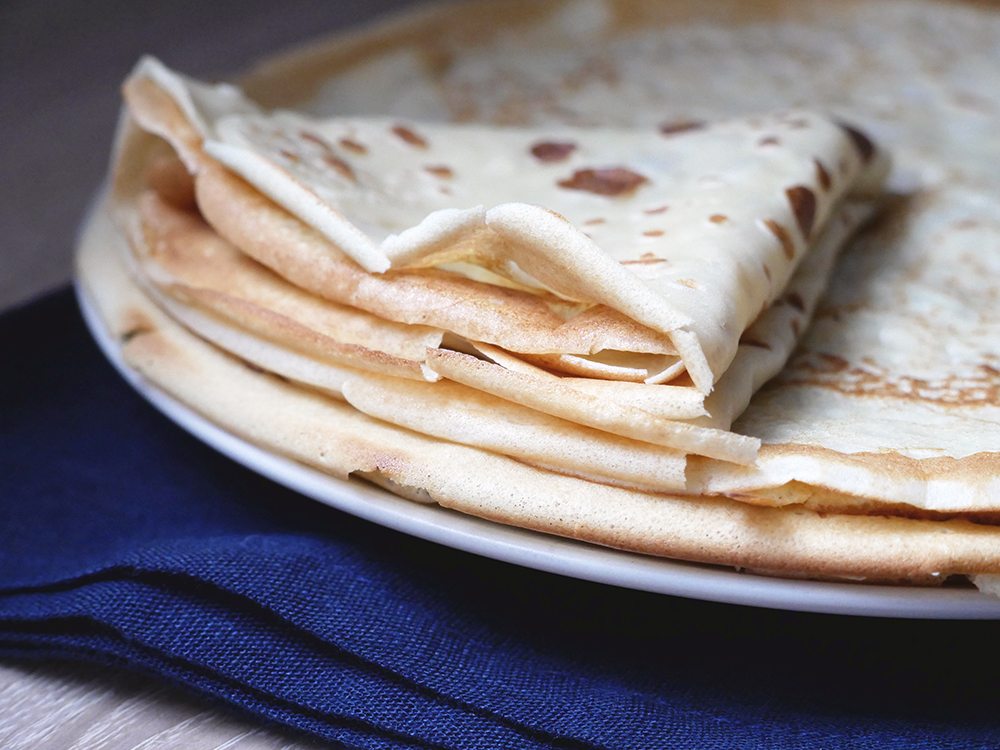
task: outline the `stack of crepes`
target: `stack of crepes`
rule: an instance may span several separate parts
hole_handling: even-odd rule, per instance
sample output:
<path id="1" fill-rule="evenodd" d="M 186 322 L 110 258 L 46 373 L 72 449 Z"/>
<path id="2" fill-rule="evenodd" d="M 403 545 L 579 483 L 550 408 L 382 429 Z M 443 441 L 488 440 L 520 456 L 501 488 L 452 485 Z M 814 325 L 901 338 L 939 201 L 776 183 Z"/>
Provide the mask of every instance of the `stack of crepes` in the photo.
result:
<path id="1" fill-rule="evenodd" d="M 992 572 L 1000 562 L 994 533 L 968 523 L 812 510 L 806 504 L 820 495 L 858 506 L 863 497 L 761 469 L 758 438 L 729 429 L 757 389 L 782 368 L 806 327 L 840 250 L 875 209 L 888 161 L 861 130 L 813 112 L 793 110 L 712 121 L 663 121 L 655 127 L 509 126 L 349 116 L 314 118 L 288 110 L 266 111 L 233 86 L 201 84 L 145 58 L 125 84 L 126 115 L 117 141 L 112 192 L 82 238 L 81 273 L 133 368 L 207 417 L 260 445 L 342 477 L 360 475 L 404 495 L 492 519 L 632 550 L 791 575 L 933 582 L 950 573 Z"/>

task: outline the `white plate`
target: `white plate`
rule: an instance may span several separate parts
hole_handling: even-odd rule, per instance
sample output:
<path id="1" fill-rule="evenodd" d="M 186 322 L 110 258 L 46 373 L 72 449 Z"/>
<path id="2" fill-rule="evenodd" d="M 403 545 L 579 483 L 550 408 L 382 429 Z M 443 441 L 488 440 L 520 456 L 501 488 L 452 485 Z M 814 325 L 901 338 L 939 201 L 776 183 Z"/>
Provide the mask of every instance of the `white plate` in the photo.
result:
<path id="1" fill-rule="evenodd" d="M 969 588 L 916 588 L 776 579 L 740 573 L 730 568 L 690 563 L 625 552 L 494 523 L 432 505 L 410 502 L 361 480 L 342 481 L 257 447 L 217 427 L 147 382 L 123 363 L 117 343 L 109 335 L 83 285 L 77 282 L 76 289 L 84 319 L 105 355 L 124 377 L 150 403 L 185 430 L 242 465 L 297 492 L 366 520 L 453 548 L 539 570 L 627 588 L 725 603 L 824 613 L 909 618 L 962 619 L 1000 619 L 1000 600 Z"/>

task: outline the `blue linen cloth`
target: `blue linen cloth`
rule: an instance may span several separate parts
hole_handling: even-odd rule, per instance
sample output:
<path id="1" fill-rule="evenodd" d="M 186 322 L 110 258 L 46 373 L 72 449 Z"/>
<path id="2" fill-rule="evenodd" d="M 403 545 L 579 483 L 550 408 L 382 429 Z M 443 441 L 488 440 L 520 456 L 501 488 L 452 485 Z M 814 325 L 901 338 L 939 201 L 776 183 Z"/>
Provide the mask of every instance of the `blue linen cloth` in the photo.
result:
<path id="1" fill-rule="evenodd" d="M 357 748 L 601 748 L 631 750 L 642 748 L 995 748 L 1000 746 L 1000 716 L 996 710 L 1000 661 L 991 622 L 894 621 L 759 610 L 628 591 L 526 570 L 441 547 L 366 523 L 297 495 L 243 469 L 196 441 L 153 410 L 116 375 L 90 340 L 67 289 L 0 318 L 0 655 L 84 659 L 148 673 L 247 714 Z"/>

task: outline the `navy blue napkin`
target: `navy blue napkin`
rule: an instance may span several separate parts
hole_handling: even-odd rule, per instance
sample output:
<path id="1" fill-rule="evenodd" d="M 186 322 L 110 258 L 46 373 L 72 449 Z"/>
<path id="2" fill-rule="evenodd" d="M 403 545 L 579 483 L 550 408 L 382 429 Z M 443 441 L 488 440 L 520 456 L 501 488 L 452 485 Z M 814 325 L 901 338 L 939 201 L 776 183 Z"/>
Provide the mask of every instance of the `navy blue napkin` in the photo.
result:
<path id="1" fill-rule="evenodd" d="M 535 572 L 453 551 L 363 522 L 292 493 L 217 455 L 155 412 L 114 373 L 89 338 L 68 289 L 0 317 L 0 655 L 81 659 L 145 672 L 247 714 L 358 748 L 908 748 L 996 748 L 1000 743 L 1000 717 L 996 710 L 1000 665 L 991 622 L 894 621 L 758 610 L 628 591 Z"/>

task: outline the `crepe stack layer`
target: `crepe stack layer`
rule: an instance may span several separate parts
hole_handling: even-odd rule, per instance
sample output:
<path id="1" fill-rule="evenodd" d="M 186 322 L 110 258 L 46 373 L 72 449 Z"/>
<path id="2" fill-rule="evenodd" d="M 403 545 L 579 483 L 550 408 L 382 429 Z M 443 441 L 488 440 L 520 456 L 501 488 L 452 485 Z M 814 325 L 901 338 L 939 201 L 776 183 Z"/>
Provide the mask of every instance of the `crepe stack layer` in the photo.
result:
<path id="1" fill-rule="evenodd" d="M 863 5 L 741 4 L 725 23 L 672 3 L 489 4 L 494 26 L 482 32 L 480 4 L 432 9 L 363 34 L 281 57 L 245 80 L 246 89 L 195 82 L 148 58 L 124 85 L 127 114 L 117 142 L 112 193 L 81 244 L 81 273 L 133 368 L 213 421 L 265 447 L 343 477 L 363 475 L 406 496 L 509 523 L 627 549 L 787 575 L 933 583 L 952 575 L 1000 572 L 995 500 L 995 284 L 989 274 L 997 248 L 995 180 L 978 155 L 996 151 L 996 137 L 974 118 L 1000 101 L 997 91 L 960 97 L 964 66 L 941 52 L 976 27 L 984 55 L 1000 32 L 991 12 L 888 1 L 877 20 Z M 890 145 L 897 159 L 887 210 L 842 260 L 811 329 L 805 331 L 841 249 L 873 212 L 889 162 L 872 141 Z M 886 109 L 868 88 L 913 85 L 915 64 L 925 88 Z M 914 18 L 932 18 L 944 29 L 929 52 L 912 41 Z M 790 367 L 751 401 L 751 395 L 780 370 L 804 333 Z"/>

